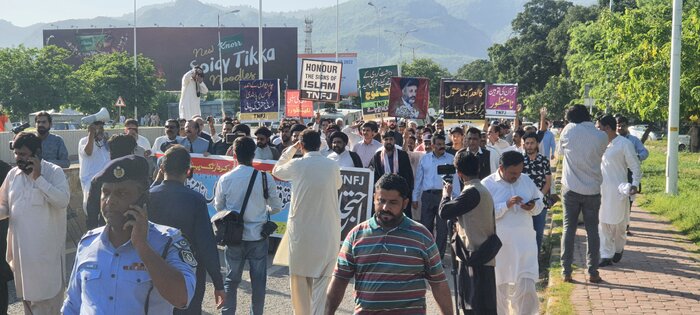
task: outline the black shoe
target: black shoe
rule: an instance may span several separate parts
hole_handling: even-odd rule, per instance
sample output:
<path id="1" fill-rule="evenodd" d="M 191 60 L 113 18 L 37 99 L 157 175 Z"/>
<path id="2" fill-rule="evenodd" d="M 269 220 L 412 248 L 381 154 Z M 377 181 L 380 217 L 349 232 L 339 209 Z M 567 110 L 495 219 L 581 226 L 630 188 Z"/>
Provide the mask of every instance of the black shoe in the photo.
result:
<path id="1" fill-rule="evenodd" d="M 631 233 L 628 229 L 628 231 L 626 231 L 626 235 L 629 236 L 633 236 L 632 231 Z"/>
<path id="2" fill-rule="evenodd" d="M 612 265 L 612 260 L 610 259 L 602 259 L 600 263 L 599 262 L 599 267 L 604 267 Z"/>
<path id="3" fill-rule="evenodd" d="M 617 263 L 621 260 L 622 256 L 624 251 L 623 251 L 619 253 L 615 253 L 612 259 L 612 262 Z"/>

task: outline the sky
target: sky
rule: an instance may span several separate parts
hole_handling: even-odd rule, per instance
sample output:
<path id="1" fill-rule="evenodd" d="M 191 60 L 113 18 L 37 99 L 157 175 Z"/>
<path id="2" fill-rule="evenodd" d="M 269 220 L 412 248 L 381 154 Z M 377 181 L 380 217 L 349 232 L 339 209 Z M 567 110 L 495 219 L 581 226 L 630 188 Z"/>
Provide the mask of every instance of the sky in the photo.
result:
<path id="1" fill-rule="evenodd" d="M 93 18 L 99 16 L 117 17 L 133 12 L 134 1 L 126 0 L 0 0 L 0 19 L 8 21 L 15 25 L 24 27 L 38 23 L 48 23 L 70 19 Z M 336 4 L 336 0 L 263 0 L 263 11 L 283 12 L 321 7 L 328 7 Z M 203 2 L 229 6 L 239 5 L 258 6 L 260 0 L 199 0 Z M 135 0 L 138 7 L 146 5 L 173 2 L 175 0 Z M 342 3 L 348 0 L 338 0 Z"/>

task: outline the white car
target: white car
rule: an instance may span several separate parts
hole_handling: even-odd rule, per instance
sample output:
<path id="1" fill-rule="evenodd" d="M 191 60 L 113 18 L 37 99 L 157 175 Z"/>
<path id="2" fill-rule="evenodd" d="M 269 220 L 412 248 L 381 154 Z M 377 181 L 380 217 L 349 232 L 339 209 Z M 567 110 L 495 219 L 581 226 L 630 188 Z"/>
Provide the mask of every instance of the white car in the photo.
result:
<path id="1" fill-rule="evenodd" d="M 684 151 L 690 147 L 690 136 L 688 135 L 679 135 L 678 137 L 679 143 L 678 150 L 680 151 Z"/>
<path id="2" fill-rule="evenodd" d="M 629 133 L 641 140 L 644 133 L 647 128 L 648 125 L 642 124 L 644 125 L 633 125 L 628 127 L 628 129 Z M 656 141 L 657 140 L 662 139 L 660 135 L 653 131 L 651 131 L 648 136 L 648 140 Z"/>

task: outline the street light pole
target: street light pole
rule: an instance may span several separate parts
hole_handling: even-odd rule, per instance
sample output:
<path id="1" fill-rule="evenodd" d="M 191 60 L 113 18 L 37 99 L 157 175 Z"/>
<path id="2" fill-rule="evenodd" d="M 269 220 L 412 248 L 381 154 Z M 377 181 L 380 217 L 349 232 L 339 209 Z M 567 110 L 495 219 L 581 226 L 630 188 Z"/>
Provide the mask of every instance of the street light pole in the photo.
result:
<path id="1" fill-rule="evenodd" d="M 399 36 L 400 56 L 399 63 L 402 63 L 403 61 L 402 53 L 403 43 L 408 34 L 417 31 L 417 29 L 412 29 L 401 33 L 389 30 L 385 30 L 385 32 L 392 33 L 398 36 Z"/>
<path id="2" fill-rule="evenodd" d="M 258 32 L 259 48 L 258 46 L 259 51 L 258 56 L 258 70 L 259 74 L 258 79 L 262 80 L 263 78 L 263 57 L 262 59 L 263 51 L 263 30 L 262 25 L 263 27 L 262 20 L 262 0 L 259 0 L 259 21 Z"/>
<path id="3" fill-rule="evenodd" d="M 666 168 L 666 186 L 665 193 L 672 195 L 678 195 L 678 143 L 679 121 L 679 98 L 680 94 L 681 48 L 682 0 L 674 0 L 672 12 L 672 35 L 671 46 L 670 69 L 669 109 L 668 122 L 668 134 Z"/>
<path id="4" fill-rule="evenodd" d="M 338 50 L 339 42 L 339 0 L 336 0 L 336 38 L 335 57 L 337 63 L 339 60 Z"/>
<path id="5" fill-rule="evenodd" d="M 135 84 L 134 91 L 134 119 L 138 119 L 137 100 L 137 88 L 138 84 L 137 77 L 137 68 L 138 70 L 137 59 L 136 27 L 136 23 L 137 5 L 136 0 L 132 3 L 134 4 L 133 29 L 133 39 L 134 49 L 133 47 L 134 53 L 134 80 Z"/>
<path id="6" fill-rule="evenodd" d="M 221 36 L 221 29 L 220 31 L 221 26 L 220 19 L 222 15 L 220 12 L 217 15 L 218 46 L 218 56 L 220 72 L 219 83 L 220 81 L 220 95 L 221 105 L 222 121 L 226 117 L 225 112 L 224 106 L 223 81 L 224 80 L 223 75 L 222 49 Z M 223 13 L 223 15 L 236 13 L 241 10 L 234 10 Z"/>
<path id="7" fill-rule="evenodd" d="M 369 5 L 375 8 L 375 10 L 377 13 L 378 36 L 377 41 L 377 58 L 376 65 L 379 66 L 380 64 L 380 51 L 381 31 L 381 14 L 382 10 L 386 8 L 386 6 L 382 6 L 381 8 L 377 6 L 370 1 L 368 4 Z"/>

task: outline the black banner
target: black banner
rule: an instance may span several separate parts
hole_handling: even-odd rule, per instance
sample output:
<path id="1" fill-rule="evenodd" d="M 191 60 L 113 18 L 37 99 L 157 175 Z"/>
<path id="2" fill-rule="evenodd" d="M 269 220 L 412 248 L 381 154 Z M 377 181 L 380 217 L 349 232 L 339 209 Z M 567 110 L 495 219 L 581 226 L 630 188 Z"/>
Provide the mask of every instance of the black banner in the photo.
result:
<path id="1" fill-rule="evenodd" d="M 486 82 L 476 82 L 456 80 L 441 79 L 440 100 L 440 105 L 444 112 L 444 119 L 475 120 L 484 120 L 485 116 Z"/>

